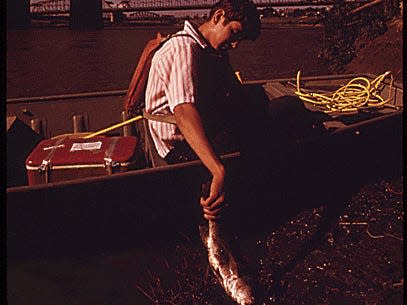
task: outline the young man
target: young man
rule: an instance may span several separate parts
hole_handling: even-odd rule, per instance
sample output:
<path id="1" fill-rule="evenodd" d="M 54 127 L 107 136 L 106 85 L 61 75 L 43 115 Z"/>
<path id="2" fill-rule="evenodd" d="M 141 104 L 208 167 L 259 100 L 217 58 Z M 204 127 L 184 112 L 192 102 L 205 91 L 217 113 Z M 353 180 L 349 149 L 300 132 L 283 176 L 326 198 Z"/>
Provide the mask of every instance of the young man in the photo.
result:
<path id="1" fill-rule="evenodd" d="M 260 35 L 260 21 L 258 12 L 253 2 L 246 0 L 221 0 L 213 6 L 207 21 L 198 27 L 185 20 L 184 28 L 162 46 L 153 57 L 146 92 L 146 111 L 153 115 L 164 115 L 173 114 L 177 124 L 166 123 L 152 120 L 148 122 L 150 132 L 159 155 L 169 163 L 184 161 L 199 158 L 210 172 L 211 180 L 208 198 L 200 198 L 206 220 L 216 219 L 219 214 L 225 195 L 223 190 L 225 177 L 225 169 L 217 154 L 225 150 L 224 144 L 216 140 L 223 131 L 230 126 L 229 114 L 233 109 L 232 98 L 234 90 L 238 84 L 228 60 L 227 50 L 237 47 L 240 41 L 244 39 L 254 40 Z"/>

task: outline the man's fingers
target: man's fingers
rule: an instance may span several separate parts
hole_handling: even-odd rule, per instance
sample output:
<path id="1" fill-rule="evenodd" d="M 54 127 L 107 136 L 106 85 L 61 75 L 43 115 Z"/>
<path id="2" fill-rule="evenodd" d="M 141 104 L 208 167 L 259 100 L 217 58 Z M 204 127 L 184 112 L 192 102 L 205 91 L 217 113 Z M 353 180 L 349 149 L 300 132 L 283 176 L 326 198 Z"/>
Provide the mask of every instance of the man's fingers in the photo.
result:
<path id="1" fill-rule="evenodd" d="M 224 200 L 225 196 L 225 194 L 223 193 L 217 196 L 209 196 L 209 197 L 205 199 L 202 197 L 201 196 L 200 202 L 201 206 L 211 209 L 215 208 L 221 204 Z"/>
<path id="2" fill-rule="evenodd" d="M 223 207 L 222 204 L 224 202 L 225 196 L 224 192 L 219 193 L 221 192 L 215 188 L 216 189 L 212 190 L 207 198 L 201 197 L 200 199 L 200 203 L 203 209 L 203 215 L 206 220 L 215 220 L 219 218 L 220 214 L 221 211 Z"/>
<path id="3" fill-rule="evenodd" d="M 218 215 L 219 213 L 222 209 L 223 208 L 219 208 L 214 210 L 210 210 L 206 208 L 203 209 L 205 215 L 214 216 Z"/>
<path id="4" fill-rule="evenodd" d="M 205 214 L 202 216 L 207 220 L 216 220 L 219 218 L 219 214 L 218 216 L 212 216 Z"/>
<path id="5" fill-rule="evenodd" d="M 210 194 L 209 196 L 205 198 L 203 197 L 200 198 L 200 204 L 204 207 L 208 207 L 212 205 L 215 200 L 217 200 L 219 196 L 219 195 Z"/>
<path id="6" fill-rule="evenodd" d="M 216 201 L 207 208 L 211 209 L 211 210 L 216 208 L 223 204 L 225 198 L 225 194 L 223 192 Z"/>

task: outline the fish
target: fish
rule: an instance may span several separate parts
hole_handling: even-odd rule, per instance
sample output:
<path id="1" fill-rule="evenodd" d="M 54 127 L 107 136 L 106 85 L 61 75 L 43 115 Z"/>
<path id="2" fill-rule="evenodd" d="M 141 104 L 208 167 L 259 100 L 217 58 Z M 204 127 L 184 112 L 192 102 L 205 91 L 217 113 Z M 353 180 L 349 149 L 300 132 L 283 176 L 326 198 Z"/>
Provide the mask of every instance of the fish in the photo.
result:
<path id="1" fill-rule="evenodd" d="M 200 227 L 201 237 L 207 249 L 209 265 L 215 276 L 224 290 L 234 301 L 240 305 L 247 305 L 254 304 L 255 300 L 251 288 L 245 280 L 239 275 L 237 262 L 232 253 L 220 235 L 220 228 L 218 223 L 213 220 L 208 220 L 208 227 L 204 229 Z"/>

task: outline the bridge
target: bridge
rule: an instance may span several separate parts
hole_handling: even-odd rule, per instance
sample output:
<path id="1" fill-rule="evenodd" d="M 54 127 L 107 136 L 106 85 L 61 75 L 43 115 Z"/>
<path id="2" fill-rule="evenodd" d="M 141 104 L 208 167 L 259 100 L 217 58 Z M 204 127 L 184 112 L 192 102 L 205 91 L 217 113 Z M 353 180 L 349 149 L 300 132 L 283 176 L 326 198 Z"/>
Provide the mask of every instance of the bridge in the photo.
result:
<path id="1" fill-rule="evenodd" d="M 107 14 L 118 16 L 124 13 L 134 13 L 135 18 L 158 18 L 150 12 L 190 10 L 209 9 L 217 0 L 123 0 L 120 2 L 114 2 L 111 0 L 6 0 L 7 4 L 7 22 L 8 28 L 26 28 L 30 26 L 31 19 L 36 18 L 47 18 L 47 16 L 60 16 L 64 18 L 69 17 L 69 22 L 71 29 L 99 29 L 103 28 L 103 17 Z M 335 4 L 336 0 L 253 0 L 258 7 L 269 7 L 318 6 L 326 6 Z M 344 0 L 356 4 L 362 4 L 370 0 Z"/>
<path id="2" fill-rule="evenodd" d="M 102 0 L 102 9 L 103 13 L 122 12 L 147 11 L 160 11 L 183 10 L 207 9 L 211 8 L 213 4 L 217 2 L 216 0 L 142 0 L 122 1 L 119 3 L 115 3 L 111 1 Z M 70 4 L 71 0 L 44 0 L 42 1 L 30 4 L 30 12 L 38 14 L 70 14 Z M 258 0 L 253 2 L 259 7 L 270 7 L 293 6 L 331 5 L 334 4 L 335 0 Z M 365 2 L 362 0 L 352 0 L 349 2 Z"/>

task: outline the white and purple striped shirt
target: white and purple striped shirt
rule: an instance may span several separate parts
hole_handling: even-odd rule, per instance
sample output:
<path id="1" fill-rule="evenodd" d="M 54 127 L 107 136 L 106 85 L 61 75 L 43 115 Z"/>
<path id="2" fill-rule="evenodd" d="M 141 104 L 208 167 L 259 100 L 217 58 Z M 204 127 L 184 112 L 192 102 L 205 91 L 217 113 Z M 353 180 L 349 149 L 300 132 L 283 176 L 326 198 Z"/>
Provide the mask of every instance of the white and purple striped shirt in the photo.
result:
<path id="1" fill-rule="evenodd" d="M 198 31 L 186 20 L 183 29 L 176 34 L 186 34 L 191 36 L 180 36 L 169 39 L 156 53 L 153 57 L 147 85 L 145 98 L 146 112 L 157 115 L 164 115 L 173 114 L 174 107 L 183 103 L 195 103 L 197 96 L 197 87 L 198 77 L 197 67 L 201 50 L 208 47 L 207 43 Z M 155 145 L 160 156 L 164 158 L 173 147 L 175 142 L 185 139 L 184 138 L 177 126 L 173 124 L 149 120 L 148 122 L 151 134 Z"/>

